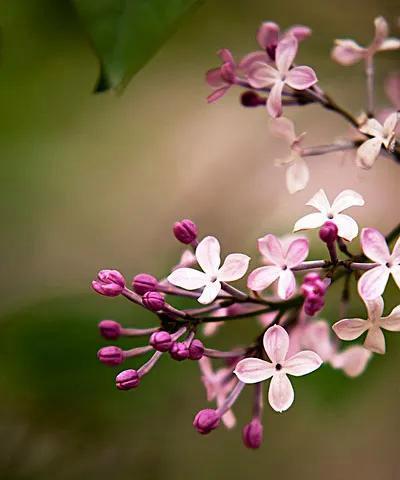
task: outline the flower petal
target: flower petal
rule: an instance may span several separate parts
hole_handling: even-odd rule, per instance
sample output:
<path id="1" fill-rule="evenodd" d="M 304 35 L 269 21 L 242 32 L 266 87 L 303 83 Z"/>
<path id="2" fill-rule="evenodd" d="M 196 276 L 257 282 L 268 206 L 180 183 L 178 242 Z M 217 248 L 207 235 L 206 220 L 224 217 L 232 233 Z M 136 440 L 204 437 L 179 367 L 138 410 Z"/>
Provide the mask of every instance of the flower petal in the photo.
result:
<path id="1" fill-rule="evenodd" d="M 220 87 L 224 85 L 225 83 L 226 82 L 222 79 L 220 67 L 207 71 L 206 76 L 206 80 L 209 85 L 213 87 Z"/>
<path id="2" fill-rule="evenodd" d="M 258 248 L 260 252 L 266 259 L 271 264 L 279 266 L 283 266 L 285 262 L 284 258 L 284 254 L 280 240 L 276 236 L 271 234 L 268 234 L 263 237 L 258 239 L 257 242 Z"/>
<path id="3" fill-rule="evenodd" d="M 344 319 L 337 322 L 331 327 L 339 339 L 348 341 L 353 340 L 357 338 L 363 334 L 369 328 L 370 324 L 368 321 L 362 319 L 356 318 L 351 319 Z"/>
<path id="4" fill-rule="evenodd" d="M 284 369 L 286 373 L 292 375 L 296 376 L 300 376 L 308 374 L 314 371 L 319 368 L 323 364 L 322 360 L 316 352 L 312 351 L 308 351 L 304 350 L 304 351 L 299 352 L 284 362 Z"/>
<path id="5" fill-rule="evenodd" d="M 268 398 L 270 404 L 273 409 L 278 412 L 282 412 L 288 409 L 292 404 L 294 400 L 294 391 L 291 383 L 286 374 L 282 373 L 274 375 L 271 380 L 269 389 Z"/>
<path id="6" fill-rule="evenodd" d="M 254 66 L 256 62 L 260 62 L 263 64 L 267 64 L 271 61 L 265 51 L 255 51 L 249 53 L 243 57 L 239 63 L 238 68 L 238 69 L 243 70 L 246 75 L 247 75 L 250 70 Z"/>
<path id="7" fill-rule="evenodd" d="M 284 86 L 284 82 L 278 79 L 271 89 L 267 101 L 266 107 L 269 114 L 274 118 L 279 117 L 282 113 L 282 91 Z"/>
<path id="8" fill-rule="evenodd" d="M 199 264 L 203 271 L 212 276 L 216 275 L 220 265 L 220 245 L 217 239 L 211 236 L 207 236 L 199 243 L 196 249 L 196 257 Z"/>
<path id="9" fill-rule="evenodd" d="M 379 155 L 381 149 L 382 143 L 382 137 L 375 137 L 368 140 L 361 144 L 357 151 L 357 161 L 359 166 L 365 169 L 368 169 L 372 167 L 376 159 Z"/>
<path id="10" fill-rule="evenodd" d="M 207 97 L 207 102 L 209 103 L 213 103 L 222 98 L 231 87 L 229 84 L 228 86 L 222 87 L 215 90 L 209 95 Z"/>
<path id="11" fill-rule="evenodd" d="M 270 121 L 270 132 L 274 135 L 283 139 L 287 141 L 290 146 L 297 138 L 295 131 L 294 122 L 286 117 L 281 117 Z"/>
<path id="12" fill-rule="evenodd" d="M 298 238 L 289 244 L 287 251 L 285 260 L 286 264 L 289 269 L 294 267 L 298 265 L 304 261 L 307 257 L 309 253 L 309 244 L 308 239 L 304 238 Z"/>
<path id="13" fill-rule="evenodd" d="M 390 259 L 394 264 L 400 264 L 400 236 L 399 236 L 393 248 L 392 253 Z"/>
<path id="14" fill-rule="evenodd" d="M 273 376 L 276 370 L 272 364 L 258 358 L 252 358 L 248 357 L 239 361 L 236 366 L 234 372 L 238 379 L 243 382 L 248 384 L 257 383 L 265 380 Z"/>
<path id="15" fill-rule="evenodd" d="M 380 354 L 384 354 L 386 349 L 385 346 L 385 340 L 384 335 L 380 327 L 373 327 L 369 329 L 366 339 L 365 338 L 364 347 L 373 352 Z"/>
<path id="16" fill-rule="evenodd" d="M 187 290 L 194 290 L 205 286 L 207 282 L 207 277 L 204 273 L 194 269 L 190 268 L 178 268 L 171 273 L 167 278 L 168 282 L 174 285 Z"/>
<path id="17" fill-rule="evenodd" d="M 346 40 L 335 40 L 336 45 L 333 50 L 331 55 L 333 59 L 338 63 L 345 66 L 349 66 L 354 64 L 358 62 L 366 56 L 367 50 L 356 43 L 352 40 L 344 39 Z"/>
<path id="18" fill-rule="evenodd" d="M 356 221 L 351 217 L 347 215 L 343 214 L 338 214 L 332 219 L 333 223 L 335 223 L 338 228 L 338 236 L 348 241 L 352 241 L 353 239 L 357 237 L 359 229 Z"/>
<path id="19" fill-rule="evenodd" d="M 381 319 L 383 313 L 384 305 L 383 299 L 380 295 L 374 299 L 366 301 L 365 302 L 368 313 L 368 319 L 373 323 L 379 323 Z"/>
<path id="20" fill-rule="evenodd" d="M 348 189 L 343 191 L 339 194 L 337 196 L 333 202 L 331 209 L 332 213 L 336 214 L 340 213 L 346 209 L 355 206 L 364 206 L 365 202 L 362 196 L 358 193 L 352 190 Z"/>
<path id="21" fill-rule="evenodd" d="M 379 49 L 379 51 L 387 51 L 400 49 L 400 40 L 396 38 L 390 37 L 383 41 Z"/>
<path id="22" fill-rule="evenodd" d="M 285 300 L 289 299 L 293 295 L 296 288 L 296 282 L 295 277 L 292 271 L 289 268 L 285 270 L 282 270 L 279 277 L 277 293 L 279 297 Z"/>
<path id="23" fill-rule="evenodd" d="M 381 327 L 389 331 L 400 331 L 400 305 L 399 305 L 393 309 L 389 316 L 385 317 L 382 318 L 380 324 Z"/>
<path id="24" fill-rule="evenodd" d="M 261 291 L 265 289 L 271 285 L 274 281 L 278 279 L 281 271 L 281 268 L 274 266 L 263 266 L 265 267 L 260 267 L 251 272 L 248 278 L 247 284 L 248 288 L 254 291 Z"/>
<path id="25" fill-rule="evenodd" d="M 297 53 L 298 46 L 298 42 L 296 38 L 292 35 L 286 35 L 278 44 L 276 51 L 276 62 L 277 68 L 281 75 L 286 75 L 290 68 Z"/>
<path id="26" fill-rule="evenodd" d="M 254 62 L 249 68 L 247 77 L 250 85 L 254 88 L 259 88 L 270 87 L 276 82 L 280 80 L 279 72 L 275 68 L 268 64 L 264 62 Z"/>
<path id="27" fill-rule="evenodd" d="M 296 156 L 296 159 L 293 164 L 288 167 L 286 173 L 286 183 L 289 193 L 293 194 L 304 189 L 307 185 L 310 177 L 309 170 L 308 166 L 305 160 L 301 156 Z"/>
<path id="28" fill-rule="evenodd" d="M 399 121 L 399 114 L 398 112 L 394 112 L 388 116 L 384 122 L 383 129 L 383 135 L 386 140 L 387 138 L 387 143 L 385 143 L 386 148 L 389 148 L 390 142 L 392 138 L 395 133 L 396 128 Z"/>
<path id="29" fill-rule="evenodd" d="M 342 369 L 347 376 L 351 377 L 355 377 L 360 375 L 364 371 L 371 356 L 372 355 L 370 351 L 363 347 L 358 345 L 350 347 L 339 353 L 334 356 L 331 361 L 332 367 L 338 369 Z"/>
<path id="30" fill-rule="evenodd" d="M 389 27 L 387 22 L 384 17 L 380 16 L 374 19 L 375 33 L 373 41 L 373 47 L 375 48 L 379 48 L 383 42 L 388 36 L 389 31 Z"/>
<path id="31" fill-rule="evenodd" d="M 317 228 L 323 225 L 327 219 L 328 218 L 324 215 L 320 213 L 311 213 L 301 218 L 295 223 L 293 231 L 296 232 L 300 230 Z"/>
<path id="32" fill-rule="evenodd" d="M 307 66 L 298 66 L 300 67 L 295 67 L 290 70 L 289 71 L 284 82 L 292 88 L 298 90 L 303 90 L 308 88 L 318 82 L 317 76 L 312 68 Z"/>
<path id="33" fill-rule="evenodd" d="M 248 268 L 250 257 L 246 255 L 242 254 L 229 254 L 226 258 L 222 266 L 219 270 L 217 276 L 219 281 L 234 281 L 242 278 L 245 274 Z"/>
<path id="34" fill-rule="evenodd" d="M 365 300 L 372 300 L 382 295 L 384 291 L 389 278 L 390 269 L 383 265 L 381 266 L 375 267 L 363 274 L 358 282 L 358 291 L 361 297 Z"/>
<path id="35" fill-rule="evenodd" d="M 392 266 L 390 270 L 392 274 L 394 280 L 398 287 L 399 289 L 400 287 L 400 265 L 394 265 L 396 266 Z"/>
<path id="36" fill-rule="evenodd" d="M 219 281 L 215 281 L 211 283 L 210 283 L 205 286 L 203 291 L 201 295 L 198 299 L 198 302 L 202 304 L 208 304 L 213 302 L 220 292 L 221 290 L 221 285 Z"/>
<path id="37" fill-rule="evenodd" d="M 361 244 L 363 252 L 368 258 L 375 262 L 385 265 L 390 259 L 391 255 L 386 241 L 383 235 L 377 230 L 373 228 L 364 228 L 361 233 Z"/>
<path id="38" fill-rule="evenodd" d="M 231 429 L 235 427 L 236 423 L 236 418 L 231 408 L 225 412 L 221 418 L 226 428 Z"/>
<path id="39" fill-rule="evenodd" d="M 281 363 L 282 364 L 285 360 L 289 347 L 289 336 L 285 329 L 278 325 L 274 325 L 268 329 L 265 333 L 263 338 L 263 342 L 264 348 L 269 358 L 273 364 Z"/>
<path id="40" fill-rule="evenodd" d="M 374 118 L 369 118 L 364 124 L 360 126 L 359 130 L 363 133 L 376 137 L 382 137 L 383 135 L 383 126 Z"/>
<path id="41" fill-rule="evenodd" d="M 306 205 L 311 206 L 318 210 L 325 215 L 329 213 L 331 209 L 331 206 L 324 190 L 320 189 L 306 204 Z"/>
<path id="42" fill-rule="evenodd" d="M 306 26 L 302 25 L 295 25 L 291 27 L 286 31 L 285 35 L 293 35 L 298 41 L 299 42 L 311 36 L 312 32 L 310 28 Z"/>
<path id="43" fill-rule="evenodd" d="M 258 43 L 262 49 L 266 49 L 267 47 L 274 46 L 278 44 L 278 38 L 280 30 L 279 26 L 274 22 L 263 22 L 258 30 L 256 38 Z"/>

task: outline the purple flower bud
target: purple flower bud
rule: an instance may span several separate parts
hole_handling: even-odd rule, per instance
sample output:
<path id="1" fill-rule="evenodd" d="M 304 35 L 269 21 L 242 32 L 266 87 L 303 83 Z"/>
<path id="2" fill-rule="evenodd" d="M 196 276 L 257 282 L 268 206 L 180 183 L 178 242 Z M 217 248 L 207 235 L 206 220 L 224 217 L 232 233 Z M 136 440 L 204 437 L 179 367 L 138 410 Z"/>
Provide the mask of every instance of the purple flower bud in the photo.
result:
<path id="1" fill-rule="evenodd" d="M 197 239 L 198 231 L 197 225 L 187 218 L 181 221 L 174 223 L 173 232 L 177 240 L 184 244 L 190 244 Z"/>
<path id="2" fill-rule="evenodd" d="M 161 352 L 165 352 L 169 351 L 173 343 L 171 336 L 168 332 L 164 331 L 156 331 L 151 335 L 149 344 L 155 349 Z"/>
<path id="3" fill-rule="evenodd" d="M 242 432 L 242 436 L 244 445 L 248 448 L 254 449 L 258 449 L 261 445 L 263 440 L 263 426 L 258 418 L 254 418 L 249 424 L 245 425 Z"/>
<path id="4" fill-rule="evenodd" d="M 192 360 L 199 360 L 203 357 L 204 351 L 204 346 L 202 342 L 198 339 L 193 339 L 189 346 L 189 358 Z"/>
<path id="5" fill-rule="evenodd" d="M 121 333 L 121 326 L 118 322 L 111 320 L 102 320 L 99 324 L 98 326 L 100 331 L 100 333 L 105 339 L 112 340 L 118 339 Z"/>
<path id="6" fill-rule="evenodd" d="M 107 296 L 116 296 L 120 295 L 123 290 L 125 286 L 125 280 L 121 273 L 116 270 L 101 270 L 98 274 L 97 280 L 92 281 L 92 288 L 98 293 Z"/>
<path id="7" fill-rule="evenodd" d="M 241 99 L 241 104 L 246 107 L 251 107 L 249 108 L 256 107 L 261 105 L 265 105 L 266 101 L 265 98 L 263 98 L 255 92 L 250 90 L 243 93 L 242 92 Z"/>
<path id="8" fill-rule="evenodd" d="M 304 277 L 304 282 L 309 283 L 314 283 L 315 281 L 320 279 L 320 277 L 318 273 L 316 272 L 308 272 Z"/>
<path id="9" fill-rule="evenodd" d="M 127 390 L 135 388 L 139 385 L 140 379 L 140 378 L 137 371 L 133 369 L 129 369 L 121 372 L 117 375 L 116 380 L 116 385 L 118 389 L 123 390 Z"/>
<path id="10" fill-rule="evenodd" d="M 158 292 L 153 291 L 149 291 L 144 294 L 142 298 L 143 304 L 144 306 L 150 310 L 155 311 L 159 311 L 163 309 L 165 305 L 165 301 L 163 296 Z"/>
<path id="11" fill-rule="evenodd" d="M 136 293 L 143 296 L 146 292 L 153 291 L 157 290 L 158 284 L 158 280 L 153 276 L 146 273 L 142 273 L 135 276 L 132 281 L 132 285 L 133 289 Z"/>
<path id="12" fill-rule="evenodd" d="M 338 234 L 338 228 L 335 223 L 328 221 L 320 228 L 319 232 L 319 236 L 322 241 L 328 244 L 331 244 L 335 242 L 337 238 Z"/>
<path id="13" fill-rule="evenodd" d="M 207 434 L 218 427 L 220 423 L 220 417 L 216 410 L 210 409 L 203 409 L 197 413 L 193 421 L 193 425 L 200 434 Z"/>
<path id="14" fill-rule="evenodd" d="M 114 346 L 108 346 L 100 349 L 97 354 L 98 359 L 103 363 L 110 366 L 115 366 L 121 364 L 124 360 L 124 354 L 122 349 L 118 347 Z"/>
<path id="15" fill-rule="evenodd" d="M 182 361 L 187 359 L 189 356 L 189 350 L 187 346 L 184 342 L 174 342 L 170 349 L 169 353 L 172 358 L 178 361 Z"/>

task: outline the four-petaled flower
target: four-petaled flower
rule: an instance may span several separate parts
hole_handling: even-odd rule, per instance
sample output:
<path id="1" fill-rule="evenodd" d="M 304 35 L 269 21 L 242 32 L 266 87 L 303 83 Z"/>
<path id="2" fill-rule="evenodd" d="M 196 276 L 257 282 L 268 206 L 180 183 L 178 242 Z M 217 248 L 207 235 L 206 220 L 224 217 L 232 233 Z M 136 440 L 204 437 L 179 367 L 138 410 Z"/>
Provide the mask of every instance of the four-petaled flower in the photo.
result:
<path id="1" fill-rule="evenodd" d="M 344 190 L 337 196 L 331 205 L 328 200 L 326 195 L 323 189 L 320 189 L 306 204 L 319 210 L 319 213 L 312 213 L 303 217 L 296 222 L 293 231 L 295 232 L 300 230 L 318 228 L 322 226 L 327 221 L 335 223 L 338 229 L 338 235 L 344 239 L 350 241 L 354 239 L 358 234 L 358 226 L 354 219 L 347 215 L 340 213 L 344 210 L 353 206 L 363 206 L 365 202 L 362 196 L 353 190 Z"/>
<path id="2" fill-rule="evenodd" d="M 235 80 L 235 72 L 237 67 L 232 54 L 229 49 L 221 49 L 218 54 L 222 62 L 222 66 L 209 70 L 206 74 L 206 80 L 209 85 L 215 89 L 207 98 L 209 103 L 215 102 L 225 94 L 233 84 Z"/>
<path id="3" fill-rule="evenodd" d="M 226 282 L 238 280 L 244 276 L 248 268 L 250 257 L 242 254 L 231 254 L 226 257 L 224 264 L 220 267 L 221 262 L 220 257 L 220 245 L 217 239 L 211 236 L 206 236 L 198 245 L 195 253 L 197 261 L 203 272 L 190 268 L 179 268 L 173 271 L 168 277 L 168 281 L 174 285 L 189 290 L 196 290 L 204 287 L 202 294 L 198 299 L 199 303 L 207 304 L 213 302 L 218 295 L 222 287 L 221 282 Z"/>
<path id="4" fill-rule="evenodd" d="M 388 25 L 386 21 L 383 17 L 378 17 L 374 20 L 375 30 L 375 35 L 373 40 L 368 47 L 363 47 L 359 45 L 354 41 L 349 39 L 337 40 L 335 42 L 335 46 L 332 52 L 332 58 L 342 65 L 347 66 L 353 65 L 363 59 L 367 60 L 373 57 L 376 53 L 380 51 L 394 50 L 400 48 L 400 39 L 392 38 L 388 37 Z"/>
<path id="5" fill-rule="evenodd" d="M 382 145 L 389 151 L 393 151 L 396 143 L 396 130 L 399 119 L 399 114 L 395 112 L 387 117 L 384 122 L 383 125 L 375 119 L 373 118 L 368 119 L 366 123 L 358 129 L 363 133 L 372 136 L 362 144 L 361 144 L 357 151 L 357 164 L 361 167 L 367 169 L 371 168 L 380 152 Z"/>
<path id="6" fill-rule="evenodd" d="M 268 400 L 272 408 L 276 411 L 281 412 L 287 410 L 292 404 L 294 400 L 294 391 L 291 383 L 287 375 L 301 376 L 313 372 L 321 366 L 322 361 L 318 354 L 312 351 L 305 350 L 287 358 L 287 354 L 289 349 L 289 336 L 284 328 L 278 325 L 269 328 L 264 335 L 263 342 L 265 350 L 270 360 L 270 362 L 257 358 L 246 358 L 238 362 L 235 368 L 234 372 L 241 381 L 249 384 L 261 382 L 272 377 L 269 388 Z"/>
<path id="7" fill-rule="evenodd" d="M 361 233 L 361 244 L 363 252 L 368 258 L 377 263 L 377 266 L 369 270 L 363 274 L 358 283 L 358 290 L 361 297 L 366 300 L 372 300 L 382 295 L 384 291 L 390 275 L 392 275 L 398 287 L 400 288 L 400 236 L 397 240 L 392 252 L 390 253 L 386 240 L 380 232 L 372 228 L 364 228 Z"/>
<path id="8" fill-rule="evenodd" d="M 277 117 L 281 115 L 282 111 L 282 92 L 285 85 L 297 90 L 303 90 L 308 88 L 317 83 L 317 78 L 313 69 L 307 66 L 299 66 L 291 68 L 292 64 L 297 52 L 298 42 L 296 38 L 292 35 L 286 35 L 277 45 L 275 58 L 276 68 L 265 62 L 255 62 L 249 69 L 248 76 L 248 80 L 251 86 L 255 88 L 271 88 L 267 102 L 267 110 L 272 117 Z"/>
<path id="9" fill-rule="evenodd" d="M 400 305 L 394 308 L 388 317 L 382 317 L 384 306 L 383 298 L 379 296 L 373 300 L 365 301 L 369 319 L 365 320 L 359 318 L 345 319 L 339 321 L 332 326 L 333 330 L 340 339 L 346 341 L 353 340 L 361 336 L 363 333 L 368 332 L 364 343 L 364 347 L 373 352 L 381 354 L 385 354 L 385 338 L 382 329 L 390 331 L 400 331 Z"/>
<path id="10" fill-rule="evenodd" d="M 293 194 L 305 188 L 309 180 L 309 169 L 306 162 L 301 154 L 301 143 L 305 135 L 305 133 L 298 135 L 295 134 L 294 124 L 290 119 L 283 117 L 275 119 L 271 122 L 271 132 L 276 135 L 284 139 L 289 143 L 291 151 L 288 157 L 284 159 L 278 159 L 274 162 L 277 166 L 288 165 L 286 172 L 286 183 L 289 193 Z"/>
<path id="11" fill-rule="evenodd" d="M 287 299 L 293 295 L 296 287 L 296 281 L 292 269 L 300 264 L 307 258 L 309 251 L 309 246 L 307 238 L 299 238 L 291 242 L 288 247 L 284 249 L 279 239 L 272 234 L 268 234 L 264 237 L 258 239 L 258 249 L 265 259 L 270 265 L 257 268 L 249 275 L 247 284 L 250 289 L 254 291 L 261 291 L 271 285 L 274 281 L 278 280 L 277 294 L 283 299 Z"/>

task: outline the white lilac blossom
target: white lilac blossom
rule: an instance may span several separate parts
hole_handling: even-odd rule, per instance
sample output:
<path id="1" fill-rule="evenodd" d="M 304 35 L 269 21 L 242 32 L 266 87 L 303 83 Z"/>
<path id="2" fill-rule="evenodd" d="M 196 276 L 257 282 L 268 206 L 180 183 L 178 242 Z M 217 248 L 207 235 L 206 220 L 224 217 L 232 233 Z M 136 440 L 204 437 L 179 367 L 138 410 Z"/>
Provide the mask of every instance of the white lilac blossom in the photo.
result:
<path id="1" fill-rule="evenodd" d="M 296 222 L 293 231 L 296 232 L 301 230 L 318 228 L 328 221 L 334 223 L 338 229 L 338 235 L 345 240 L 350 241 L 354 239 L 358 234 L 358 225 L 352 217 L 342 213 L 345 210 L 354 206 L 363 206 L 365 202 L 362 196 L 353 190 L 344 190 L 337 196 L 331 205 L 323 189 L 321 189 L 305 204 L 314 208 L 320 212 L 309 214 L 303 217 Z"/>

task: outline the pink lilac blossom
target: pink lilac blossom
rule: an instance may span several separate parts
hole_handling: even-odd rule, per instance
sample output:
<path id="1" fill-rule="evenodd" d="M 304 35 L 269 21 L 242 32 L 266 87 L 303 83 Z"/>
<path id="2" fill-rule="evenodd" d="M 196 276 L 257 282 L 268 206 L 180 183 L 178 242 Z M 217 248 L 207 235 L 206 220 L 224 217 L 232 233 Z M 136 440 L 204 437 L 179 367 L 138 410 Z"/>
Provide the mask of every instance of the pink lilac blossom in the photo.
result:
<path id="1" fill-rule="evenodd" d="M 337 225 L 338 231 L 338 235 L 342 238 L 349 241 L 353 240 L 358 234 L 358 226 L 354 219 L 347 215 L 342 213 L 345 209 L 355 206 L 363 206 L 365 202 L 362 196 L 353 190 L 344 190 L 337 196 L 331 205 L 323 189 L 321 189 L 305 204 L 313 207 L 319 211 L 319 213 L 312 213 L 303 217 L 296 222 L 293 231 L 296 232 L 301 230 L 317 228 L 321 227 L 325 222 L 329 221 Z"/>
<path id="2" fill-rule="evenodd" d="M 263 339 L 264 348 L 270 360 L 270 362 L 257 358 L 246 358 L 238 362 L 234 371 L 239 380 L 245 383 L 257 383 L 271 378 L 268 397 L 269 402 L 272 408 L 278 412 L 282 412 L 288 409 L 292 404 L 294 400 L 294 391 L 291 383 L 287 375 L 301 376 L 313 372 L 321 366 L 322 361 L 318 354 L 312 351 L 302 351 L 290 357 L 287 357 L 289 346 L 289 336 L 284 328 L 278 325 L 269 328 L 266 332 Z"/>
<path id="3" fill-rule="evenodd" d="M 361 243 L 362 249 L 366 257 L 377 263 L 376 266 L 363 274 L 358 283 L 358 290 L 361 297 L 365 300 L 372 300 L 382 295 L 387 284 L 390 274 L 392 275 L 398 287 L 400 288 L 400 236 L 397 240 L 391 253 L 384 237 L 378 230 L 371 228 L 364 228 L 361 233 Z"/>

